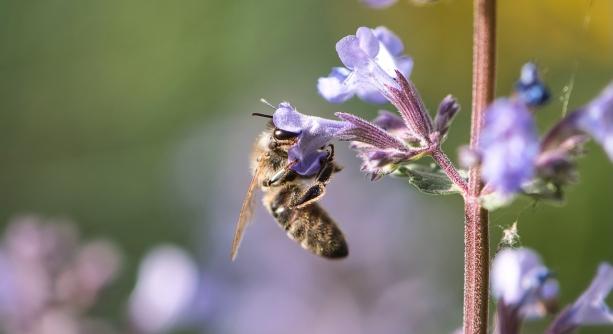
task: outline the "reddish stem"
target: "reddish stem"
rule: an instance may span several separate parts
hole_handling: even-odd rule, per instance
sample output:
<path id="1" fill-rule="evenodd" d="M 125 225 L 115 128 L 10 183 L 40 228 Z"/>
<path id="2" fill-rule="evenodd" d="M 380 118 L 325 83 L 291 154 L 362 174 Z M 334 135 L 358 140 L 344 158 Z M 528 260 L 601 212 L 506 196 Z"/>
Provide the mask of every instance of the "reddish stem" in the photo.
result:
<path id="1" fill-rule="evenodd" d="M 481 172 L 479 166 L 474 166 L 469 172 L 468 192 L 469 196 L 465 197 L 465 229 L 464 296 L 464 309 L 463 330 L 464 334 L 487 334 L 489 269 L 488 218 L 488 212 L 479 204 L 478 197 L 483 185 L 481 181 Z M 470 146 L 473 149 L 477 148 L 483 123 L 485 108 L 493 100 L 495 77 L 495 42 L 496 0 L 474 0 L 473 62 L 473 92 Z"/>
<path id="2" fill-rule="evenodd" d="M 439 147 L 431 151 L 431 155 L 433 159 L 438 165 L 446 174 L 450 179 L 461 191 L 464 198 L 466 198 L 468 194 L 468 185 L 465 179 L 461 176 L 448 157 Z"/>

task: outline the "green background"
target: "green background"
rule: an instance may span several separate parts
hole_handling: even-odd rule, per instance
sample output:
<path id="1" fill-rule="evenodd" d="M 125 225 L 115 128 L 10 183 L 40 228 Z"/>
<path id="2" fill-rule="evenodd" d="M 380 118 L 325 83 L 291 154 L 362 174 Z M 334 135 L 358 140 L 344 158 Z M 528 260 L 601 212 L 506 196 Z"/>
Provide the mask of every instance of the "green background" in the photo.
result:
<path id="1" fill-rule="evenodd" d="M 457 96 L 463 107 L 445 145 L 453 158 L 458 147 L 468 142 L 471 77 L 471 1 L 449 0 L 435 6 L 419 7 L 403 1 L 384 11 L 369 10 L 354 0 L 317 0 L 283 1 L 260 0 L 208 1 L 40 0 L 36 1 L 0 1 L 0 221 L 4 223 L 17 214 L 34 212 L 42 215 L 68 217 L 76 221 L 86 237 L 103 236 L 113 239 L 126 253 L 125 273 L 103 299 L 99 312 L 120 318 L 122 301 L 132 287 L 137 261 L 148 248 L 160 242 L 175 242 L 192 249 L 201 248 L 191 235 L 194 230 L 205 231 L 219 222 L 200 220 L 197 205 L 218 195 L 214 189 L 190 204 L 177 195 L 174 163 L 180 143 L 198 128 L 223 124 L 215 139 L 202 143 L 204 167 L 199 182 L 216 179 L 216 151 L 223 152 L 224 164 L 247 165 L 250 142 L 239 144 L 231 139 L 238 133 L 258 134 L 262 125 L 247 118 L 250 112 L 265 110 L 258 100 L 262 96 L 273 102 L 289 99 L 303 111 L 329 117 L 337 110 L 349 111 L 370 118 L 377 109 L 356 100 L 342 106 L 331 106 L 316 94 L 315 80 L 339 62 L 333 47 L 338 38 L 353 33 L 358 26 L 385 25 L 400 35 L 416 65 L 411 76 L 431 110 L 448 92 Z M 613 77 L 613 2 L 606 0 L 582 1 L 499 1 L 497 95 L 508 95 L 522 62 L 534 59 L 541 67 L 554 96 L 551 104 L 537 113 L 542 130 L 562 115 L 561 91 L 572 82 L 574 87 L 568 104 L 571 111 L 596 95 Z M 586 287 L 601 260 L 613 261 L 613 166 L 598 145 L 589 144 L 589 155 L 580 161 L 581 183 L 570 188 L 566 205 L 559 207 L 523 202 L 491 215 L 492 246 L 496 246 L 502 227 L 518 220 L 522 244 L 537 249 L 557 273 L 563 287 L 562 304 L 571 301 Z M 461 217 L 459 199 L 430 200 L 424 210 L 444 210 Z M 453 233 L 461 240 L 461 226 L 440 226 L 440 233 Z M 242 198 L 237 197 L 227 204 L 237 208 Z M 228 186 L 239 186 L 241 193 L 246 184 L 229 181 Z M 357 169 L 357 160 L 342 163 Z M 528 326 L 538 333 L 539 323 Z M 583 332 L 606 333 L 604 329 Z M 228 217 L 229 226 L 236 217 Z"/>

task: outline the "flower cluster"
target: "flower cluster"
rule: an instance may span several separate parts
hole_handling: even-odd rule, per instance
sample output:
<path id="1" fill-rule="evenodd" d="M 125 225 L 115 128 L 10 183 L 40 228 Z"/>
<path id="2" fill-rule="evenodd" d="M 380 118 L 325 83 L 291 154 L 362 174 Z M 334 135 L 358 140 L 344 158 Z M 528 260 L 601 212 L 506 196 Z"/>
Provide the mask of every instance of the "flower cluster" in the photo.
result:
<path id="1" fill-rule="evenodd" d="M 299 113 L 288 103 L 281 103 L 273 115 L 275 127 L 298 134 L 298 141 L 289 151 L 289 160 L 294 164 L 292 168 L 301 175 L 313 175 L 319 170 L 325 153 L 322 149 L 332 138 L 352 142 L 351 146 L 362 161 L 362 170 L 376 179 L 396 171 L 400 167 L 426 155 L 431 155 L 457 189 L 466 189 L 462 173 L 456 170 L 443 155 L 440 147 L 460 106 L 451 95 L 443 99 L 433 120 L 426 109 L 415 86 L 407 77 L 412 67 L 412 59 L 404 54 L 404 46 L 400 39 L 385 27 L 369 28 L 360 26 L 355 34 L 344 37 L 337 42 L 336 49 L 343 66 L 334 68 L 328 77 L 320 78 L 317 85 L 320 94 L 329 102 L 341 103 L 356 95 L 363 100 L 374 103 L 389 102 L 398 110 L 398 114 L 382 111 L 372 122 L 348 113 L 335 113 L 341 121 L 309 116 Z M 509 203 L 514 196 L 521 193 L 539 198 L 560 200 L 564 186 L 576 180 L 575 160 L 583 153 L 583 145 L 590 136 L 603 146 L 613 161 L 613 83 L 596 99 L 564 118 L 540 139 L 534 117 L 536 108 L 546 104 L 550 97 L 549 91 L 541 79 L 535 64 L 529 62 L 523 66 L 513 96 L 496 99 L 487 109 L 478 147 L 465 153 L 461 160 L 481 165 L 483 179 L 486 185 L 481 195 L 485 206 L 491 209 Z"/>
<path id="2" fill-rule="evenodd" d="M 386 85 L 395 85 L 394 79 L 397 69 L 403 76 L 408 76 L 412 68 L 413 63 L 410 57 L 403 55 L 404 46 L 401 40 L 392 32 L 383 26 L 372 29 L 365 27 L 357 28 L 356 34 L 347 36 L 338 41 L 336 49 L 341 60 L 345 67 L 334 67 L 328 77 L 319 78 L 317 88 L 322 97 L 332 103 L 341 103 L 356 95 L 363 100 L 372 103 L 384 103 L 388 100 L 384 94 Z"/>
<path id="3" fill-rule="evenodd" d="M 404 45 L 398 37 L 385 27 L 369 28 L 360 26 L 355 34 L 342 38 L 336 45 L 338 56 L 345 67 L 334 68 L 328 77 L 320 78 L 318 82 L 318 90 L 325 99 L 333 103 L 341 103 L 356 95 L 367 102 L 378 103 L 390 102 L 397 108 L 399 115 L 382 110 L 378 117 L 371 122 L 354 115 L 346 113 L 335 113 L 341 121 L 336 121 L 300 114 L 288 103 L 280 104 L 273 115 L 273 123 L 278 128 L 298 134 L 298 142 L 290 149 L 288 159 L 295 164 L 292 168 L 301 175 L 311 175 L 319 170 L 321 158 L 325 153 L 320 149 L 333 139 L 338 139 L 351 142 L 359 157 L 363 161 L 362 170 L 372 175 L 373 179 L 392 172 L 400 165 L 438 150 L 446 135 L 450 125 L 460 108 L 456 100 L 451 96 L 447 96 L 441 103 L 434 121 L 429 115 L 413 83 L 407 77 L 413 64 L 410 57 L 403 55 Z"/>
<path id="4" fill-rule="evenodd" d="M 34 216 L 22 216 L 10 223 L 0 247 L 0 327 L 3 333 L 93 333 L 108 332 L 106 322 L 89 317 L 86 312 L 96 303 L 102 290 L 115 278 L 121 264 L 120 254 L 113 244 L 103 240 L 81 242 L 73 225 L 66 222 L 51 223 Z"/>
<path id="5" fill-rule="evenodd" d="M 522 321 L 541 318 L 556 311 L 557 307 L 558 283 L 553 277 L 552 272 L 542 264 L 541 259 L 535 251 L 525 248 L 501 250 L 493 261 L 491 278 L 492 286 L 492 294 L 497 300 L 496 326 L 495 333 L 502 334 L 510 334 L 519 333 Z M 599 267 L 596 276 L 585 292 L 572 304 L 562 310 L 547 330 L 547 334 L 563 334 L 570 333 L 582 325 L 613 325 L 613 314 L 605 303 L 606 298 L 613 288 L 613 266 L 607 263 L 602 263 Z"/>
<path id="6" fill-rule="evenodd" d="M 600 96 L 588 104 L 559 121 L 543 138 L 539 138 L 533 114 L 536 107 L 545 104 L 549 97 L 549 92 L 540 79 L 535 64 L 529 63 L 522 68 L 520 79 L 516 85 L 515 95 L 508 98 L 500 98 L 491 104 L 485 114 L 485 122 L 477 151 L 468 154 L 477 154 L 482 167 L 482 176 L 486 184 L 484 195 L 495 193 L 508 202 L 516 193 L 523 193 L 539 196 L 545 188 L 550 193 L 546 196 L 559 197 L 564 185 L 572 182 L 576 179 L 575 160 L 582 152 L 583 145 L 590 135 L 603 145 L 613 161 L 613 84 L 609 85 Z"/>

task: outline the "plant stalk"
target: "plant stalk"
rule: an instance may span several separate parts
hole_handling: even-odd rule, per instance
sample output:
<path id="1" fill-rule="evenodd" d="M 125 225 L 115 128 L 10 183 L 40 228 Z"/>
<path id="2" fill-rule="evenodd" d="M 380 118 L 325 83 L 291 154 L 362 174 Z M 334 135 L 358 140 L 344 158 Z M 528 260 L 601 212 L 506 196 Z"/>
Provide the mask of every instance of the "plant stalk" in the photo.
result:
<path id="1" fill-rule="evenodd" d="M 478 198 L 482 187 L 480 167 L 476 166 L 469 170 L 468 194 L 465 198 L 464 269 L 464 301 L 463 334 L 486 334 L 488 319 L 489 258 L 488 223 L 488 212 L 480 205 Z M 476 149 L 479 142 L 486 107 L 493 100 L 495 83 L 495 39 L 496 17 L 496 0 L 474 0 L 473 55 L 472 111 L 471 120 L 470 148 Z"/>

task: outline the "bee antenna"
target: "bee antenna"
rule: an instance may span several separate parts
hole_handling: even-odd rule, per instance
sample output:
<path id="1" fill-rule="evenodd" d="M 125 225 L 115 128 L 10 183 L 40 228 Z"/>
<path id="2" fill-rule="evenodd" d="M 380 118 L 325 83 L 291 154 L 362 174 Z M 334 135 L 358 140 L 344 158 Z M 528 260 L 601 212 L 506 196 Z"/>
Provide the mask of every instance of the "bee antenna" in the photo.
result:
<path id="1" fill-rule="evenodd" d="M 260 113 L 253 113 L 250 115 L 254 116 L 258 116 L 260 117 L 271 118 L 272 120 L 273 116 L 271 115 Z"/>
<path id="2" fill-rule="evenodd" d="M 278 109 L 274 106 L 269 102 L 265 99 L 263 98 L 261 98 L 260 101 L 261 102 L 265 104 L 273 109 Z"/>

